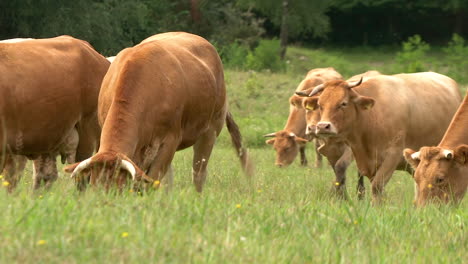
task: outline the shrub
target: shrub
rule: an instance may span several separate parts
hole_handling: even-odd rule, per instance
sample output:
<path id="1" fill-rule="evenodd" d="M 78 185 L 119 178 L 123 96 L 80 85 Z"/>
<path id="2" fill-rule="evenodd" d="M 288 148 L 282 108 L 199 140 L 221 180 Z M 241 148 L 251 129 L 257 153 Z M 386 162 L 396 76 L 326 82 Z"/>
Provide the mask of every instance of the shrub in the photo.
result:
<path id="1" fill-rule="evenodd" d="M 247 55 L 246 66 L 249 69 L 256 70 L 258 71 L 268 69 L 274 72 L 277 72 L 285 69 L 285 63 L 281 60 L 279 55 L 280 49 L 280 44 L 278 39 L 274 39 L 272 40 L 261 40 L 256 48 L 251 52 Z"/>
<path id="2" fill-rule="evenodd" d="M 397 67 L 396 72 L 418 72 L 427 70 L 424 64 L 424 60 L 426 55 L 430 48 L 429 44 L 423 41 L 419 35 L 414 35 L 407 40 L 409 41 L 403 42 L 402 47 L 402 51 L 397 53 L 396 58 L 397 63 Z"/>
<path id="3" fill-rule="evenodd" d="M 249 52 L 248 48 L 244 45 L 234 42 L 219 49 L 220 55 L 223 61 L 224 66 L 227 68 L 238 69 L 242 69 L 245 67 L 246 61 L 247 56 Z"/>
<path id="4" fill-rule="evenodd" d="M 453 78 L 460 82 L 467 83 L 468 81 L 468 46 L 465 41 L 460 35 L 454 34 L 451 40 L 446 48 L 443 48 L 443 52 L 444 52 L 446 56 L 444 61 L 448 64 L 446 66 L 448 69 L 448 74 Z"/>

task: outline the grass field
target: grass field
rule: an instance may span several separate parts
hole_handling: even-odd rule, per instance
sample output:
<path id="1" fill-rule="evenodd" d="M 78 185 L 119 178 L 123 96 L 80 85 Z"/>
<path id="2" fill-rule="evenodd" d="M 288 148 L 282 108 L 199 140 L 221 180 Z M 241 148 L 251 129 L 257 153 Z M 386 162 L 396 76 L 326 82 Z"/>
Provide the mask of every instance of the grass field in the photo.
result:
<path id="1" fill-rule="evenodd" d="M 299 69 L 280 74 L 226 71 L 231 109 L 240 126 L 256 166 L 255 178 L 249 180 L 240 173 L 240 167 L 224 130 L 210 160 L 208 178 L 203 194 L 197 194 L 191 180 L 191 165 L 192 151 L 188 149 L 177 153 L 174 161 L 175 177 L 173 190 L 167 194 L 164 189 L 139 195 L 127 190 L 121 195 L 109 194 L 93 188 L 79 195 L 68 176 L 63 173 L 51 190 L 33 194 L 31 190 L 31 167 L 27 170 L 17 191 L 12 196 L 0 190 L 0 263 L 259 263 L 466 263 L 468 256 L 468 203 L 467 198 L 458 206 L 428 206 L 422 209 L 415 209 L 412 204 L 413 194 L 413 182 L 410 175 L 397 171 L 387 186 L 384 205 L 376 207 L 371 205 L 369 191 L 364 201 L 357 201 L 355 191 L 357 179 L 355 165 L 351 166 L 348 172 L 349 201 L 343 201 L 331 195 L 330 190 L 334 175 L 328 165 L 321 169 L 299 167 L 297 160 L 290 168 L 280 169 L 274 167 L 274 151 L 264 144 L 263 134 L 282 129 L 288 114 L 287 100 L 305 73 Z M 371 54 L 364 54 L 365 58 L 354 73 L 347 63 L 341 64 L 346 77 L 368 69 L 369 65 L 384 65 L 392 56 L 383 57 L 383 61 L 375 60 Z M 307 60 L 290 62 L 299 67 L 306 67 Z M 325 58 L 322 67 L 330 66 L 334 58 Z M 308 148 L 309 163 L 313 164 L 312 148 Z M 292 49 L 292 53 L 305 54 L 299 49 Z M 319 67 L 311 63 L 310 68 Z M 338 56 L 343 61 L 349 60 Z"/>

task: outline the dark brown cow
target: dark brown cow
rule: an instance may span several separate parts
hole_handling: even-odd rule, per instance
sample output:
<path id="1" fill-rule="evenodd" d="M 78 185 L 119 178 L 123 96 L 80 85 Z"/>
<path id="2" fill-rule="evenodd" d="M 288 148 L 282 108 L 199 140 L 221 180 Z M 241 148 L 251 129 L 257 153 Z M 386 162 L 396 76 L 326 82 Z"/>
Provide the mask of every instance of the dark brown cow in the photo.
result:
<path id="1" fill-rule="evenodd" d="M 306 166 L 307 162 L 305 151 L 306 144 L 308 141 L 305 137 L 306 133 L 305 112 L 301 105 L 301 99 L 293 95 L 290 99 L 290 107 L 288 119 L 283 130 L 265 135 L 265 137 L 274 137 L 265 142 L 272 145 L 276 152 L 276 159 L 275 164 L 279 167 L 284 167 L 291 164 L 299 152 L 301 159 L 301 165 Z M 332 67 L 320 68 L 310 70 L 306 76 L 297 87 L 296 92 L 302 91 L 316 86 L 326 81 L 342 79 L 342 76 Z M 321 167 L 321 155 L 316 151 L 316 158 L 315 167 Z M 319 146 L 316 140 L 316 148 Z"/>
<path id="2" fill-rule="evenodd" d="M 7 171 L 16 166 L 9 163 L 12 159 L 11 154 L 22 155 L 34 160 L 34 188 L 38 188 L 43 181 L 48 187 L 57 177 L 55 161 L 57 155 L 62 155 L 62 161 L 72 162 L 90 157 L 98 144 L 100 129 L 97 120 L 97 100 L 102 79 L 109 66 L 109 62 L 92 48 L 87 42 L 67 36 L 61 36 L 49 39 L 6 41 L 0 44 L 0 74 L 2 78 L 0 85 L 0 121 L 2 129 L 0 129 L 0 160 L 7 161 L 0 164 L 0 171 L 7 165 Z M 17 169 L 13 174 L 7 172 L 4 178 L 10 183 L 8 188 L 12 191 L 18 182 Z"/>
<path id="3" fill-rule="evenodd" d="M 82 190 L 87 182 L 93 185 L 102 184 L 107 190 L 113 185 L 122 188 L 130 175 L 135 180 L 146 180 L 158 185 L 163 177 L 172 178 L 171 162 L 176 151 L 192 146 L 194 150 L 193 167 L 193 180 L 197 191 L 201 192 L 207 173 L 207 166 L 215 140 L 226 123 L 235 147 L 245 170 L 249 171 L 247 153 L 241 144 L 240 132 L 231 115 L 228 111 L 223 71 L 221 61 L 214 47 L 206 40 L 198 36 L 182 32 L 171 32 L 152 36 L 134 47 L 125 49 L 117 55 L 103 81 L 99 99 L 99 121 L 102 126 L 101 144 L 98 153 L 83 162 L 68 166 L 65 171 L 72 173 L 78 183 L 78 188 Z"/>
<path id="4" fill-rule="evenodd" d="M 351 148 L 360 173 L 371 179 L 374 202 L 379 202 L 385 185 L 391 177 L 394 169 L 408 169 L 401 154 L 405 147 L 419 147 L 439 141 L 448 125 L 460 102 L 461 98 L 456 82 L 446 76 L 431 72 L 426 73 L 400 74 L 389 76 L 383 75 L 372 77 L 362 84 L 362 78 L 359 82 L 331 81 L 307 91 L 309 97 L 321 92 L 319 97 L 309 103 L 315 108 L 319 108 L 321 119 L 316 128 L 316 134 L 323 137 L 330 136 L 342 138 Z M 438 111 L 433 111 L 436 106 Z"/>
<path id="5" fill-rule="evenodd" d="M 468 154 L 468 96 L 465 96 L 464 100 L 458 109 L 449 126 L 443 138 L 436 147 L 423 147 L 417 152 L 411 149 L 404 149 L 404 155 L 409 164 L 415 169 L 414 179 L 416 186 L 415 201 L 416 205 L 421 206 L 425 205 L 428 201 L 433 200 L 445 202 L 453 201 L 458 202 L 462 200 L 467 190 L 468 182 L 468 165 L 467 167 Z"/>

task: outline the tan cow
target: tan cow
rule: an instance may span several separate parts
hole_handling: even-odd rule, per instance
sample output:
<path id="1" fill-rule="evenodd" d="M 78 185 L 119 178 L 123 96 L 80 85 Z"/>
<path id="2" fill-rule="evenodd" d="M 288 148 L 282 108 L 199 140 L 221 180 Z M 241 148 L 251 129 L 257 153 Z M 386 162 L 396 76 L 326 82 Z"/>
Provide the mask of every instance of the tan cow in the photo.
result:
<path id="1" fill-rule="evenodd" d="M 83 160 L 91 156 L 99 142 L 100 129 L 97 119 L 97 101 L 101 82 L 109 66 L 109 62 L 92 48 L 87 42 L 67 36 L 61 36 L 55 38 L 6 42 L 0 43 L 0 56 L 5 59 L 0 60 L 0 74 L 3 78 L 0 84 L 0 138 L 0 157 L 8 162 L 0 164 L 0 172 L 6 165 L 8 171 L 13 165 L 8 163 L 11 154 L 22 155 L 34 160 L 34 188 L 38 188 L 42 182 L 48 187 L 57 177 L 55 161 L 57 155 L 62 155 L 62 161 L 74 162 L 74 160 Z M 18 176 L 6 173 L 5 178 L 10 184 L 8 189 L 13 190 L 18 181 Z"/>
<path id="2" fill-rule="evenodd" d="M 300 153 L 301 165 L 306 166 L 307 162 L 305 151 L 306 144 L 309 140 L 305 138 L 306 133 L 305 112 L 301 105 L 301 99 L 294 95 L 289 99 L 290 107 L 288 119 L 284 128 L 279 131 L 265 135 L 265 137 L 273 137 L 273 139 L 266 140 L 266 143 L 272 145 L 276 152 L 276 158 L 275 165 L 279 167 L 284 167 L 290 165 L 296 157 L 298 153 Z M 328 80 L 338 80 L 343 78 L 332 66 L 327 68 L 319 68 L 310 70 L 298 86 L 296 90 L 298 92 L 314 87 Z M 316 158 L 315 167 L 321 167 L 321 155 L 316 151 Z M 316 150 L 318 146 L 318 142 L 316 140 Z"/>
<path id="3" fill-rule="evenodd" d="M 465 96 L 464 100 L 458 109 L 442 139 L 436 147 L 423 147 L 417 152 L 409 148 L 404 150 L 404 155 L 407 161 L 415 170 L 414 178 L 416 186 L 416 197 L 415 202 L 417 206 L 422 206 L 431 200 L 441 201 L 446 203 L 450 201 L 457 202 L 462 200 L 467 190 L 468 182 L 468 168 L 467 164 L 468 156 L 468 96 Z"/>
<path id="4" fill-rule="evenodd" d="M 395 169 L 408 169 L 401 153 L 405 147 L 418 148 L 424 145 L 436 144 L 441 138 L 460 102 L 461 96 L 456 82 L 446 76 L 431 72 L 426 73 L 400 74 L 390 76 L 382 75 L 369 78 L 366 82 L 362 83 L 362 79 L 356 82 L 336 81 L 331 81 L 305 92 L 310 96 L 322 92 L 318 97 L 308 103 L 320 110 L 321 119 L 316 128 L 316 134 L 323 137 L 330 136 L 342 138 L 351 148 L 360 173 L 368 177 L 372 184 L 372 190 L 374 201 L 379 202 L 385 185 L 391 177 Z"/>
<path id="5" fill-rule="evenodd" d="M 102 126 L 101 144 L 98 152 L 93 157 L 82 162 L 66 167 L 66 172 L 71 172 L 78 184 L 78 188 L 82 190 L 88 182 L 93 185 L 102 184 L 107 190 L 114 184 L 122 188 L 129 177 L 135 180 L 144 180 L 153 182 L 156 187 L 163 177 L 172 177 L 171 162 L 176 151 L 192 146 L 194 150 L 193 167 L 193 181 L 197 191 L 201 192 L 207 173 L 207 166 L 215 140 L 226 123 L 235 147 L 245 170 L 249 171 L 247 153 L 241 144 L 240 132 L 228 110 L 222 63 L 214 47 L 206 40 L 198 36 L 182 32 L 171 32 L 152 36 L 134 47 L 125 49 L 117 55 L 103 81 L 99 101 L 99 121 Z"/>
<path id="6" fill-rule="evenodd" d="M 328 137 L 324 138 L 316 138 L 320 145 L 317 150 L 321 155 L 325 156 L 332 167 L 336 176 L 333 182 L 332 187 L 339 196 L 345 198 L 346 196 L 346 171 L 348 167 L 354 159 L 351 149 L 342 138 L 336 137 Z M 306 110 L 306 124 L 307 122 L 306 134 L 315 136 L 316 125 L 320 120 L 320 111 L 314 108 L 312 103 L 318 96 L 303 98 L 295 95 L 301 102 L 302 107 Z M 369 77 L 380 75 L 382 74 L 377 71 L 368 71 L 364 73 L 356 75 L 346 81 L 353 81 L 360 80 L 361 77 L 365 77 L 364 82 Z M 363 176 L 358 173 L 358 183 L 357 188 L 358 198 L 361 199 L 364 197 L 365 189 L 363 178 Z"/>

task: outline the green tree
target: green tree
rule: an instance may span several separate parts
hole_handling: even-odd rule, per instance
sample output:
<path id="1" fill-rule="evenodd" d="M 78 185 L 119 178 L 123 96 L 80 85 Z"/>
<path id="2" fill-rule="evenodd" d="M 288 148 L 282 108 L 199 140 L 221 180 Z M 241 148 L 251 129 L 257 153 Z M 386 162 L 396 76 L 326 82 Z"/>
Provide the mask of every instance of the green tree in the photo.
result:
<path id="1" fill-rule="evenodd" d="M 245 8 L 252 8 L 264 16 L 275 26 L 280 29 L 281 47 L 280 55 L 284 55 L 290 38 L 295 38 L 301 35 L 310 35 L 317 38 L 325 38 L 327 33 L 330 31 L 330 22 L 326 13 L 332 4 L 332 1 L 320 0 L 243 0 L 239 0 L 238 5 Z"/>

